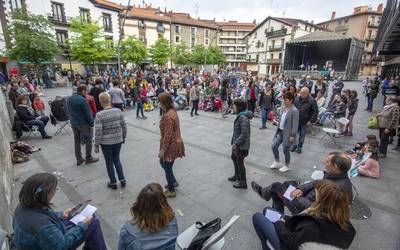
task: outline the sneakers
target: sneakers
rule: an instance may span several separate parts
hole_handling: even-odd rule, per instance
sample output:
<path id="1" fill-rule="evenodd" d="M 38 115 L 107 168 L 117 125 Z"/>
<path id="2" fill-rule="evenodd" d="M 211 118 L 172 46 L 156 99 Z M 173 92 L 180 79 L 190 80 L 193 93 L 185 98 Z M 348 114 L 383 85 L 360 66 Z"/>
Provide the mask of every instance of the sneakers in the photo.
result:
<path id="1" fill-rule="evenodd" d="M 230 177 L 229 176 L 228 181 L 234 182 L 238 181 L 237 180 L 236 176 L 231 176 L 233 177 Z"/>
<path id="2" fill-rule="evenodd" d="M 164 192 L 164 195 L 168 198 L 172 198 L 176 197 L 176 192 L 174 191 L 170 191 L 168 190 Z"/>
<path id="3" fill-rule="evenodd" d="M 179 183 L 177 182 L 174 183 L 174 188 L 178 187 L 179 185 Z M 164 187 L 166 189 L 168 189 L 168 184 L 165 184 Z"/>
<path id="4" fill-rule="evenodd" d="M 121 187 L 121 188 L 125 188 L 126 186 L 126 180 L 122 180 L 124 181 L 120 181 Z"/>
<path id="5" fill-rule="evenodd" d="M 274 161 L 272 165 L 270 165 L 270 169 L 277 169 L 281 167 L 283 165 L 278 161 Z"/>
<path id="6" fill-rule="evenodd" d="M 109 183 L 108 182 L 107 187 L 111 189 L 116 190 L 118 187 L 116 183 Z"/>
<path id="7" fill-rule="evenodd" d="M 46 139 L 51 139 L 52 137 L 53 136 L 46 135 L 41 138 Z"/>
<path id="8" fill-rule="evenodd" d="M 302 148 L 298 147 L 297 146 L 296 153 L 301 154 L 302 152 Z"/>
<path id="9" fill-rule="evenodd" d="M 290 170 L 289 166 L 285 165 L 283 165 L 280 169 L 279 167 L 279 171 L 282 172 L 286 172 Z"/>
<path id="10" fill-rule="evenodd" d="M 266 126 L 262 126 L 258 129 L 263 130 L 268 128 Z"/>
<path id="11" fill-rule="evenodd" d="M 247 183 L 245 182 L 239 182 L 234 184 L 233 183 L 233 187 L 237 189 L 247 189 Z"/>
<path id="12" fill-rule="evenodd" d="M 78 160 L 77 162 L 77 166 L 83 165 L 82 164 L 86 161 L 82 159 L 83 160 Z"/>
<path id="13" fill-rule="evenodd" d="M 99 158 L 91 157 L 89 159 L 88 157 L 85 161 L 85 164 L 89 164 L 99 161 Z"/>

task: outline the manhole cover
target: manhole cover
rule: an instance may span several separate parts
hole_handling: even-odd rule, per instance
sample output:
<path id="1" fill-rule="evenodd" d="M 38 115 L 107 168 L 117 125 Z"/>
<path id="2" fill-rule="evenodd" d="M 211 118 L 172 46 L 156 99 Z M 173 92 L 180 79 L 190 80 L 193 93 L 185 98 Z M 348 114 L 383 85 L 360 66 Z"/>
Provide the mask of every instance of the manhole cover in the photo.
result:
<path id="1" fill-rule="evenodd" d="M 365 204 L 358 199 L 358 197 L 356 197 L 350 207 L 350 217 L 351 219 L 360 220 L 364 220 L 370 218 L 372 214 L 370 208 Z"/>

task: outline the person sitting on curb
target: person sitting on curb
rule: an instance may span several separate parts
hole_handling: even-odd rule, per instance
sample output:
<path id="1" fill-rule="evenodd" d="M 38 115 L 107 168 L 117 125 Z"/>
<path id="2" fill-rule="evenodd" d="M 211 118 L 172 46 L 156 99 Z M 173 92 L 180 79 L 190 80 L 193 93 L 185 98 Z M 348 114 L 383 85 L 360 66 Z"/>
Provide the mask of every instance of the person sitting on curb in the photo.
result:
<path id="1" fill-rule="evenodd" d="M 266 187 L 262 188 L 260 185 L 253 181 L 251 183 L 252 189 L 264 199 L 268 202 L 272 197 L 273 203 L 273 208 L 283 214 L 285 205 L 290 210 L 292 214 L 298 214 L 308 208 L 315 200 L 315 185 L 316 181 L 312 181 L 301 185 L 296 181 L 276 182 Z M 344 153 L 336 152 L 327 154 L 329 155 L 324 159 L 325 170 L 323 179 L 332 181 L 338 184 L 348 195 L 351 202 L 353 198 L 352 184 L 348 176 L 348 172 L 352 164 L 350 157 Z M 291 185 L 297 188 L 289 195 L 294 199 L 291 201 L 283 196 L 289 185 Z"/>

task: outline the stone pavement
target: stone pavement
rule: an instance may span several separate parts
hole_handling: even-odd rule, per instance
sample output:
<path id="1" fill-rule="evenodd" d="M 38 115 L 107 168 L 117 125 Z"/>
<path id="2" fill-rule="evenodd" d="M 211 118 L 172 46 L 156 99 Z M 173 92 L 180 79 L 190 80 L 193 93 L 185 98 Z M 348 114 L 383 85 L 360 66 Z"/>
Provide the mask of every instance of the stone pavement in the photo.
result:
<path id="1" fill-rule="evenodd" d="M 157 156 L 159 142 L 158 111 L 147 113 L 148 120 L 137 120 L 134 112 L 130 110 L 125 113 L 128 124 L 128 136 L 122 150 L 122 161 L 128 185 L 125 190 L 112 191 L 106 188 L 107 178 L 104 160 L 100 153 L 100 162 L 87 166 L 77 167 L 74 157 L 72 130 L 44 141 L 39 138 L 31 138 L 30 142 L 42 148 L 29 162 L 15 166 L 15 175 L 16 185 L 14 199 L 17 199 L 20 183 L 33 173 L 43 171 L 55 173 L 60 177 L 59 189 L 54 201 L 58 209 L 62 210 L 87 200 L 98 208 L 97 214 L 101 221 L 105 236 L 110 249 L 116 249 L 119 229 L 126 220 L 130 218 L 129 209 L 142 187 L 151 182 L 165 183 L 164 173 L 159 165 Z M 240 250 L 245 249 L 262 249 L 252 225 L 251 218 L 252 214 L 272 204 L 262 200 L 251 190 L 234 190 L 232 184 L 226 180 L 234 171 L 230 157 L 230 141 L 234 116 L 223 119 L 220 114 L 200 112 L 200 117 L 190 117 L 189 111 L 179 111 L 182 133 L 186 148 L 186 157 L 176 161 L 174 168 L 175 174 L 180 184 L 176 198 L 169 200 L 175 211 L 181 232 L 196 221 L 207 221 L 221 216 L 224 225 L 235 213 L 242 216 L 227 235 L 224 249 Z M 365 220 L 352 220 L 358 233 L 350 249 L 400 249 L 400 190 L 399 153 L 389 149 L 388 158 L 381 160 L 381 178 L 377 180 L 359 177 L 354 178 L 353 182 L 359 193 L 359 199 L 371 209 L 372 216 Z M 273 159 L 270 147 L 275 129 L 270 123 L 267 130 L 259 130 L 260 119 L 255 119 L 252 123 L 251 148 L 245 163 L 247 168 L 248 182 L 254 180 L 259 183 L 267 185 L 275 181 L 281 181 L 293 178 L 307 180 L 316 168 L 323 169 L 322 161 L 327 152 L 339 150 L 325 141 L 319 142 L 320 134 L 307 136 L 303 154 L 292 154 L 292 170 L 287 173 L 279 173 L 268 168 Z M 366 128 L 368 113 L 363 111 L 367 100 L 361 95 L 361 82 L 345 82 L 345 88 L 358 89 L 360 96 L 360 105 L 356 115 L 354 137 L 343 137 L 338 139 L 345 149 L 350 148 L 355 143 L 362 140 L 367 133 L 378 133 Z M 70 93 L 70 89 L 51 89 L 46 91 L 48 97 Z M 382 100 L 377 99 L 375 110 L 380 111 Z M 48 129 L 52 135 L 55 130 L 50 124 Z"/>

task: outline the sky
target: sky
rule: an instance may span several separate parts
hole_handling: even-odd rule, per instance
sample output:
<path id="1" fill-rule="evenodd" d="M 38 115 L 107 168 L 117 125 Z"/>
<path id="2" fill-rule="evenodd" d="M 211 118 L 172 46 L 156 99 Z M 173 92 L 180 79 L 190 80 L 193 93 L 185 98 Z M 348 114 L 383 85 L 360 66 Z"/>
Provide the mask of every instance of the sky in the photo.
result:
<path id="1" fill-rule="evenodd" d="M 160 7 L 163 11 L 165 6 L 168 10 L 172 10 L 176 12 L 185 12 L 191 14 L 192 17 L 199 17 L 203 19 L 211 19 L 216 18 L 217 21 L 222 21 L 235 20 L 245 22 L 251 22 L 255 19 L 258 24 L 268 16 L 295 18 L 311 21 L 313 20 L 316 23 L 324 21 L 330 18 L 332 11 L 336 11 L 336 17 L 352 14 L 353 8 L 358 6 L 367 5 L 371 7 L 375 10 L 379 3 L 386 3 L 386 1 L 378 0 L 144 0 L 146 4 L 152 4 L 153 7 Z M 131 5 L 143 5 L 143 0 L 131 0 Z M 111 0 L 127 5 L 129 0 Z"/>

